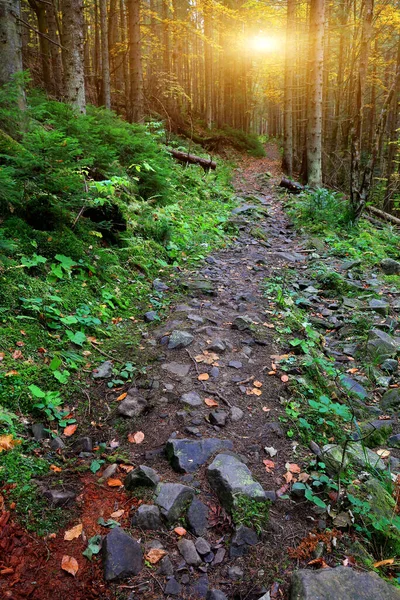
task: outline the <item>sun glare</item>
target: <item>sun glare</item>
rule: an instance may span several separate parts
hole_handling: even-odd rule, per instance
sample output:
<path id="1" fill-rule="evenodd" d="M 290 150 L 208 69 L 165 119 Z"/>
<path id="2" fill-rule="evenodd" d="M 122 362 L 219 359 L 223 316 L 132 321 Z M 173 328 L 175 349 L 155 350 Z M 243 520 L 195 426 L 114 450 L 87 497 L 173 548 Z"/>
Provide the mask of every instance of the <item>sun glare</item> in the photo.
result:
<path id="1" fill-rule="evenodd" d="M 270 36 L 259 35 L 253 37 L 249 39 L 249 47 L 254 51 L 263 53 L 274 52 L 278 50 L 280 46 L 279 41 L 276 37 Z"/>

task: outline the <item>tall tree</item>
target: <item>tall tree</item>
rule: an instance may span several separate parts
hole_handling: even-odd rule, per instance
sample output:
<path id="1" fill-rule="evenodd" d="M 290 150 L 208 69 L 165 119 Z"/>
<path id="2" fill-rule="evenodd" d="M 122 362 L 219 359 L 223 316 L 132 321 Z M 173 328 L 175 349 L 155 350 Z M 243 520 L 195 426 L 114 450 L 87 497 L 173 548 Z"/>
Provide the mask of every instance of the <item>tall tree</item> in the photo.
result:
<path id="1" fill-rule="evenodd" d="M 296 8 L 296 0 L 287 0 L 287 7 L 286 43 L 285 58 L 284 100 L 284 135 L 283 152 L 282 169 L 290 178 L 293 174 L 293 83 L 295 50 L 295 41 L 294 36 Z"/>
<path id="2" fill-rule="evenodd" d="M 107 0 L 100 0 L 100 13 L 101 45 L 102 67 L 102 102 L 107 109 L 111 109 L 111 90 L 110 71 L 109 48 L 108 18 L 107 13 Z"/>
<path id="3" fill-rule="evenodd" d="M 65 97 L 67 101 L 77 108 L 80 112 L 84 113 L 86 109 L 84 73 L 84 31 L 83 8 L 83 0 L 62 0 L 62 31 L 64 78 Z"/>
<path id="4" fill-rule="evenodd" d="M 310 11 L 310 28 L 309 33 L 310 55 L 308 94 L 308 110 L 307 133 L 306 147 L 307 153 L 307 182 L 310 187 L 322 187 L 322 111 L 323 89 L 324 28 L 325 8 L 325 0 L 311 0 Z"/>
<path id="5" fill-rule="evenodd" d="M 18 19 L 20 15 L 20 0 L 0 0 L 0 85 L 8 83 L 11 77 L 22 70 L 22 63 L 21 40 Z"/>
<path id="6" fill-rule="evenodd" d="M 137 122 L 142 122 L 144 115 L 144 100 L 143 79 L 142 66 L 141 47 L 140 24 L 140 0 L 128 0 L 129 37 L 129 42 L 130 48 L 129 55 L 130 77 L 130 116 L 132 121 Z"/>

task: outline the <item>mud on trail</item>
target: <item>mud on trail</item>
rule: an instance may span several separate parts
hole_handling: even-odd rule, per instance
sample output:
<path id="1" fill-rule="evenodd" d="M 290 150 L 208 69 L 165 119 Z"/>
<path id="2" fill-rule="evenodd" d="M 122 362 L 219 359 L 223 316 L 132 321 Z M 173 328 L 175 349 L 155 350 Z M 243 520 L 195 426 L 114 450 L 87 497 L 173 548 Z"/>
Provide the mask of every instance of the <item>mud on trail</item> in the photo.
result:
<path id="1" fill-rule="evenodd" d="M 98 473 L 75 474 L 73 483 L 61 486 L 75 491 L 76 501 L 63 509 L 72 514 L 68 526 L 45 541 L 23 531 L 4 508 L 0 522 L 0 597 L 18 600 L 141 598 L 205 598 L 208 590 L 219 589 L 231 600 L 257 600 L 270 590 L 271 598 L 287 598 L 290 575 L 298 561 L 289 559 L 288 550 L 318 526 L 319 517 L 305 500 L 279 500 L 288 488 L 285 479 L 288 463 L 300 468 L 310 452 L 289 438 L 279 418 L 285 414 L 281 400 L 288 397 L 286 381 L 276 359 L 283 351 L 274 343 L 273 308 L 264 295 L 264 279 L 279 276 L 289 266 L 301 270 L 307 262 L 306 240 L 296 235 L 274 191 L 279 175 L 277 150 L 270 147 L 268 159 L 245 159 L 235 175 L 235 187 L 242 200 L 231 216 L 240 233 L 230 247 L 209 256 L 198 271 L 180 274 L 188 292 L 170 310 L 168 318 L 143 337 L 139 353 L 145 360 L 146 373 L 137 380 L 126 398 L 118 403 L 112 402 L 110 415 L 100 401 L 91 407 L 93 421 L 79 425 L 95 443 L 117 441 L 120 458 L 111 477 L 124 483 L 128 466 L 146 465 L 156 471 L 162 483 L 180 483 L 191 488 L 208 513 L 208 527 L 202 534 L 210 548 L 197 565 L 186 563 L 176 545 L 181 537 L 174 532 L 175 523 L 153 530 L 140 528 L 130 523 L 140 504 L 153 504 L 154 496 L 150 488 L 128 491 L 118 485 L 111 487 L 105 481 L 97 483 L 107 462 Z M 189 469 L 173 468 L 163 452 L 168 439 L 184 439 L 196 441 L 212 438 L 232 442 L 227 455 L 244 463 L 272 501 L 269 520 L 256 543 L 240 543 L 232 553 L 231 546 L 234 524 L 228 511 L 224 510 L 206 473 L 215 453 L 200 459 L 197 468 L 192 468 L 189 456 Z M 139 542 L 145 554 L 152 547 L 161 547 L 169 554 L 163 570 L 147 561 L 138 575 L 105 583 L 100 555 L 89 561 L 82 554 L 88 539 L 97 534 L 106 535 L 109 530 L 97 523 L 100 516 L 106 521 L 123 509 L 116 521 Z M 60 569 L 63 555 L 75 557 L 79 567 L 75 577 Z M 64 541 L 64 532 L 78 523 L 83 523 L 83 535 L 71 541 Z M 187 529 L 185 539 L 196 541 L 197 536 L 183 512 L 176 521 Z M 136 431 L 145 433 L 141 444 L 127 443 L 127 436 Z M 96 384 L 98 398 L 106 397 L 106 380 Z M 76 465 L 89 465 L 94 455 L 76 457 Z M 131 407 L 141 414 L 133 419 L 119 415 L 118 411 L 130 414 Z M 101 429 L 97 425 L 102 415 L 107 425 Z M 138 398 L 143 399 L 143 407 L 137 408 Z M 174 338 L 178 348 L 169 348 Z"/>

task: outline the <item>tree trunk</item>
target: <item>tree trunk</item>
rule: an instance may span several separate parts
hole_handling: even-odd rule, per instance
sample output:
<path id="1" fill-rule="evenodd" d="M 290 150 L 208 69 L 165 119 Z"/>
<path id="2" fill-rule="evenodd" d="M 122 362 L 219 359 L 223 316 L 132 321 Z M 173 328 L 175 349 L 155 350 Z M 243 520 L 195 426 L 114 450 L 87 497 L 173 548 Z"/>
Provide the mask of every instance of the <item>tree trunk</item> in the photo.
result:
<path id="1" fill-rule="evenodd" d="M 102 100 L 104 105 L 107 109 L 111 109 L 111 94 L 110 73 L 109 50 L 108 22 L 107 11 L 107 0 L 100 0 L 100 18 L 101 40 L 102 70 Z"/>
<path id="2" fill-rule="evenodd" d="M 212 50 L 211 46 L 212 40 L 212 19 L 211 8 L 206 1 L 204 8 L 204 33 L 205 37 L 204 48 L 204 71 L 205 93 L 205 116 L 206 126 L 209 131 L 212 127 L 213 116 L 212 97 L 213 82 L 212 67 Z"/>
<path id="3" fill-rule="evenodd" d="M 400 125 L 400 113 L 399 109 L 400 93 L 400 79 L 399 79 L 393 93 L 393 99 L 390 108 L 390 121 L 388 147 L 388 153 L 385 177 L 387 181 L 384 200 L 384 210 L 390 212 L 393 210 L 393 198 L 396 191 L 396 180 L 394 176 L 396 164 L 396 156 L 400 151 L 398 129 Z M 398 44 L 397 61 L 396 66 L 399 73 L 400 69 L 400 39 Z M 397 190 L 399 185 L 397 181 Z"/>
<path id="4" fill-rule="evenodd" d="M 133 122 L 142 122 L 144 115 L 144 103 L 143 80 L 141 54 L 140 25 L 140 0 L 128 0 L 129 35 L 130 49 L 129 57 L 130 67 L 130 96 L 131 112 L 130 117 Z"/>
<path id="5" fill-rule="evenodd" d="M 21 34 L 20 36 L 19 24 L 16 17 L 20 15 L 20 4 L 19 0 L 0 0 L 0 86 L 9 83 L 11 77 L 22 70 Z"/>
<path id="6" fill-rule="evenodd" d="M 42 35 L 38 35 L 39 43 L 40 55 L 42 67 L 43 84 L 46 91 L 50 93 L 52 92 L 52 84 L 50 64 L 49 46 L 49 42 L 47 38 L 48 34 L 48 27 L 46 9 L 46 5 L 37 0 L 28 0 L 31 7 L 35 13 L 37 18 L 38 30 Z"/>
<path id="7" fill-rule="evenodd" d="M 295 27 L 296 0 L 288 0 L 287 5 L 286 47 L 285 58 L 285 72 L 284 95 L 284 130 L 283 151 L 282 170 L 291 178 L 293 174 L 293 77 L 294 73 L 295 43 L 294 39 Z"/>
<path id="8" fill-rule="evenodd" d="M 50 43 L 49 48 L 51 61 L 52 79 L 53 92 L 58 99 L 62 94 L 62 84 L 63 80 L 61 56 L 60 49 L 54 44 Z M 53 2 L 51 2 L 46 6 L 47 16 L 48 32 L 50 39 L 59 44 L 60 40 L 57 21 L 56 9 Z"/>
<path id="9" fill-rule="evenodd" d="M 324 32 L 325 0 L 311 0 L 310 13 L 310 62 L 309 71 L 310 75 L 309 94 L 308 120 L 307 125 L 307 181 L 309 186 L 316 188 L 322 186 L 322 108 L 323 86 L 323 46 Z"/>
<path id="10" fill-rule="evenodd" d="M 85 113 L 86 109 L 84 76 L 84 63 L 83 56 L 84 52 L 83 15 L 83 0 L 62 0 L 62 41 L 64 48 L 64 62 L 65 96 L 67 101 L 77 108 L 81 113 Z"/>

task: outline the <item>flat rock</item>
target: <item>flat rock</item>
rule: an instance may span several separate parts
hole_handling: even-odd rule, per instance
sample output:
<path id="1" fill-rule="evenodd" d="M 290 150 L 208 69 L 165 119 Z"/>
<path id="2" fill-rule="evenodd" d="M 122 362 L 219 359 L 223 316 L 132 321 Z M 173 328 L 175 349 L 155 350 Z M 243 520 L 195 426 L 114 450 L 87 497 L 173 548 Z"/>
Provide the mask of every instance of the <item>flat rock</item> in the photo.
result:
<path id="1" fill-rule="evenodd" d="M 60 507 L 69 505 L 75 500 L 76 496 L 75 492 L 64 490 L 60 490 L 53 489 L 44 491 L 44 495 L 54 507 Z"/>
<path id="2" fill-rule="evenodd" d="M 143 567 L 143 556 L 141 548 L 137 541 L 119 527 L 111 530 L 105 538 L 102 549 L 103 554 L 104 574 L 106 581 L 112 581 L 138 575 Z"/>
<path id="3" fill-rule="evenodd" d="M 185 331 L 179 330 L 174 330 L 171 334 L 169 338 L 168 345 L 168 349 L 179 349 L 184 348 L 190 345 L 194 340 L 194 336 L 190 333 Z"/>
<path id="4" fill-rule="evenodd" d="M 169 595 L 178 596 L 181 592 L 182 587 L 177 580 L 173 577 L 171 577 L 167 582 L 167 583 L 164 590 L 164 594 L 168 596 Z"/>
<path id="5" fill-rule="evenodd" d="M 208 521 L 208 516 L 209 510 L 207 506 L 201 502 L 198 498 L 194 498 L 188 510 L 186 518 L 187 518 L 188 528 L 194 535 L 199 536 L 205 535 L 209 526 Z"/>
<path id="6" fill-rule="evenodd" d="M 154 311 L 149 311 L 144 314 L 144 320 L 147 322 L 152 322 L 159 319 L 158 314 Z"/>
<path id="7" fill-rule="evenodd" d="M 147 487 L 154 488 L 159 484 L 160 479 L 155 470 L 151 468 L 144 465 L 139 466 L 128 473 L 125 479 L 124 484 L 125 489 L 132 490 L 138 487 Z"/>
<path id="8" fill-rule="evenodd" d="M 382 260 L 381 259 L 380 265 L 385 274 L 389 275 L 393 275 L 400 274 L 400 262 L 397 261 L 390 258 L 386 258 Z"/>
<path id="9" fill-rule="evenodd" d="M 259 501 L 266 501 L 266 494 L 261 485 L 253 479 L 253 477 L 247 466 L 234 456 L 227 454 L 218 454 L 207 470 L 207 476 L 211 486 L 218 496 L 222 504 L 226 509 L 231 510 L 234 503 L 235 496 L 240 495 Z"/>
<path id="10" fill-rule="evenodd" d="M 224 427 L 226 424 L 228 416 L 227 412 L 223 410 L 214 410 L 216 411 L 212 411 L 209 415 L 209 420 L 211 424 L 216 425 L 220 427 Z"/>
<path id="11" fill-rule="evenodd" d="M 214 453 L 223 450 L 233 450 L 233 443 L 229 440 L 221 440 L 217 438 L 206 438 L 201 440 L 179 439 L 171 439 L 167 441 L 166 448 L 166 454 L 173 468 L 178 472 L 192 472 L 196 471 L 198 467 L 205 463 Z"/>
<path id="12" fill-rule="evenodd" d="M 195 547 L 198 553 L 203 556 L 208 554 L 211 550 L 210 544 L 204 539 L 204 538 L 200 537 L 196 539 L 195 546 Z"/>
<path id="13" fill-rule="evenodd" d="M 190 365 L 174 362 L 169 363 L 165 363 L 161 365 L 161 368 L 166 371 L 170 374 L 175 376 L 180 379 L 185 377 L 189 374 L 191 366 Z"/>
<path id="14" fill-rule="evenodd" d="M 198 278 L 198 279 L 191 280 L 182 282 L 182 287 L 186 288 L 190 292 L 196 294 L 198 293 L 212 296 L 216 296 L 217 294 L 211 281 L 207 279 Z"/>
<path id="15" fill-rule="evenodd" d="M 386 600 L 400 600 L 400 591 L 382 579 L 375 572 L 360 572 L 356 571 L 351 568 L 341 567 L 314 570 L 302 569 L 294 573 L 292 579 L 291 596 L 291 600 Z"/>
<path id="16" fill-rule="evenodd" d="M 200 395 L 193 391 L 184 394 L 181 396 L 180 401 L 185 404 L 194 407 L 201 406 L 203 403 L 201 398 Z"/>
<path id="17" fill-rule="evenodd" d="M 159 279 L 155 279 L 153 282 L 153 289 L 155 289 L 157 291 L 161 292 L 169 290 L 169 289 L 168 285 L 163 282 Z"/>
<path id="18" fill-rule="evenodd" d="M 388 438 L 388 446 L 394 448 L 400 448 L 400 434 L 396 434 L 391 436 Z"/>
<path id="19" fill-rule="evenodd" d="M 230 417 L 232 422 L 237 422 L 241 420 L 244 416 L 244 413 L 239 407 L 233 406 L 230 409 Z"/>
<path id="20" fill-rule="evenodd" d="M 389 410 L 391 411 L 397 410 L 400 406 L 400 388 L 394 388 L 385 392 L 382 398 L 380 403 L 380 407 L 385 411 Z"/>
<path id="21" fill-rule="evenodd" d="M 195 545 L 192 540 L 187 539 L 183 538 L 178 541 L 177 547 L 179 551 L 188 565 L 196 566 L 200 565 L 202 561 L 196 549 Z"/>
<path id="22" fill-rule="evenodd" d="M 394 359 L 385 359 L 380 366 L 383 371 L 393 374 L 398 372 L 399 364 L 398 366 L 398 361 Z"/>
<path id="23" fill-rule="evenodd" d="M 368 305 L 369 309 L 380 314 L 385 316 L 389 313 L 390 307 L 389 303 L 386 302 L 382 300 L 377 299 L 373 299 L 369 301 Z"/>
<path id="24" fill-rule="evenodd" d="M 358 443 L 354 443 L 348 444 L 346 448 L 346 454 L 343 461 L 343 448 L 340 446 L 332 444 L 325 445 L 322 450 L 322 456 L 323 460 L 327 465 L 328 469 L 335 472 L 339 470 L 341 466 L 345 467 L 350 463 L 360 467 L 363 469 L 372 468 L 382 471 L 386 470 L 386 466 L 376 453 Z"/>
<path id="25" fill-rule="evenodd" d="M 185 509 L 188 503 L 193 499 L 194 493 L 193 489 L 184 485 L 176 483 L 160 483 L 156 489 L 157 495 L 155 499 L 155 502 L 160 508 L 161 513 L 169 524 L 174 523 L 180 516 Z"/>
<path id="26" fill-rule="evenodd" d="M 113 369 L 113 365 L 112 361 L 109 360 L 104 362 L 95 369 L 92 373 L 92 377 L 95 379 L 106 378 L 110 378 L 112 375 Z"/>
<path id="27" fill-rule="evenodd" d="M 382 361 L 388 358 L 393 358 L 398 353 L 398 344 L 394 338 L 385 332 L 375 328 L 370 331 L 367 344 L 367 350 L 369 355 L 377 360 Z"/>
<path id="28" fill-rule="evenodd" d="M 230 558 L 235 558 L 240 557 L 246 554 L 249 546 L 255 546 L 258 542 L 258 537 L 255 531 L 250 528 L 243 525 L 241 525 L 236 528 L 229 550 Z"/>
<path id="29" fill-rule="evenodd" d="M 158 530 L 162 528 L 162 524 L 160 512 L 159 507 L 154 505 L 150 505 L 142 504 L 137 510 L 133 517 L 132 522 L 133 525 L 145 530 Z"/>
<path id="30" fill-rule="evenodd" d="M 172 576 L 174 572 L 173 564 L 168 556 L 166 556 L 160 561 L 159 566 L 157 573 L 158 573 L 165 576 Z"/>
<path id="31" fill-rule="evenodd" d="M 54 451 L 58 450 L 59 449 L 65 449 L 65 444 L 62 439 L 58 436 L 55 436 L 50 442 L 50 448 Z"/>
<path id="32" fill-rule="evenodd" d="M 189 593 L 193 599 L 206 599 L 208 591 L 209 585 L 209 580 L 207 575 L 203 575 L 197 579 L 192 585 L 189 590 Z"/>
<path id="33" fill-rule="evenodd" d="M 118 414 L 127 417 L 132 418 L 137 417 L 143 413 L 147 408 L 147 401 L 140 394 L 136 388 L 130 388 L 126 397 L 119 404 L 117 410 Z"/>
<path id="34" fill-rule="evenodd" d="M 219 338 L 215 338 L 210 344 L 207 349 L 216 352 L 223 352 L 226 350 L 226 346 L 222 339 Z"/>
<path id="35" fill-rule="evenodd" d="M 44 424 L 42 423 L 33 423 L 31 427 L 32 433 L 36 441 L 40 441 L 44 439 L 46 439 L 50 437 L 48 432 L 47 432 Z"/>
<path id="36" fill-rule="evenodd" d="M 229 367 L 236 369 L 241 369 L 243 367 L 243 363 L 239 361 L 230 361 L 228 364 Z"/>

